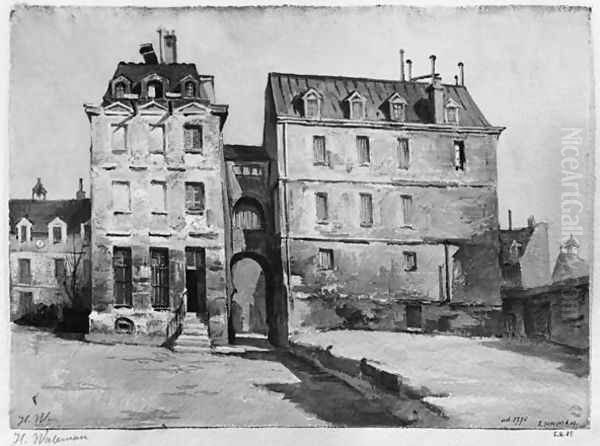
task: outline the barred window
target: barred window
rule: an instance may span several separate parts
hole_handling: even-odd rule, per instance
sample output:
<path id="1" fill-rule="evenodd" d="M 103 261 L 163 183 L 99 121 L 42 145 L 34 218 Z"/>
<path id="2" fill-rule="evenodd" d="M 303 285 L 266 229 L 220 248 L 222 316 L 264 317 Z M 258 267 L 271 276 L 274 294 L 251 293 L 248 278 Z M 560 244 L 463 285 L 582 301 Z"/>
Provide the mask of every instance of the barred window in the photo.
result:
<path id="1" fill-rule="evenodd" d="M 151 262 L 151 276 L 152 298 L 152 307 L 161 309 L 169 308 L 169 265 L 168 248 L 150 248 Z"/>
<path id="2" fill-rule="evenodd" d="M 263 229 L 263 218 L 258 204 L 253 200 L 245 198 L 242 198 L 235 206 L 234 210 L 233 223 L 234 228 L 246 230 L 259 230 Z"/>
<path id="3" fill-rule="evenodd" d="M 372 194 L 362 193 L 360 195 L 360 222 L 361 226 L 371 226 L 373 223 L 373 215 Z"/>
<path id="4" fill-rule="evenodd" d="M 398 167 L 401 169 L 409 169 L 410 157 L 409 142 L 407 138 L 398 138 L 397 143 L 398 141 Z"/>
<path id="5" fill-rule="evenodd" d="M 370 153 L 369 138 L 365 136 L 357 136 L 356 141 L 358 153 L 358 160 L 359 164 L 370 164 Z"/>
<path id="6" fill-rule="evenodd" d="M 132 305 L 132 276 L 131 253 L 131 248 L 115 247 L 113 250 L 113 277 L 114 281 L 113 290 L 115 302 L 115 305 Z"/>
<path id="7" fill-rule="evenodd" d="M 184 150 L 192 152 L 201 152 L 203 148 L 203 134 L 202 127 L 198 125 L 193 126 L 191 125 L 185 125 L 184 128 Z"/>
<path id="8" fill-rule="evenodd" d="M 185 192 L 186 210 L 195 211 L 203 211 L 205 208 L 205 204 L 204 183 L 185 183 Z"/>
<path id="9" fill-rule="evenodd" d="M 329 270 L 333 269 L 334 263 L 333 265 L 334 260 L 333 255 L 333 250 L 329 249 L 319 249 L 318 256 L 318 265 L 319 269 L 325 270 Z"/>
<path id="10" fill-rule="evenodd" d="M 405 251 L 404 253 L 403 251 L 404 263 L 404 270 L 407 271 L 416 271 L 417 269 L 417 264 L 416 253 L 411 251 Z"/>
<path id="11" fill-rule="evenodd" d="M 326 164 L 327 160 L 326 155 L 326 142 L 324 136 L 313 136 L 313 155 L 315 164 Z"/>

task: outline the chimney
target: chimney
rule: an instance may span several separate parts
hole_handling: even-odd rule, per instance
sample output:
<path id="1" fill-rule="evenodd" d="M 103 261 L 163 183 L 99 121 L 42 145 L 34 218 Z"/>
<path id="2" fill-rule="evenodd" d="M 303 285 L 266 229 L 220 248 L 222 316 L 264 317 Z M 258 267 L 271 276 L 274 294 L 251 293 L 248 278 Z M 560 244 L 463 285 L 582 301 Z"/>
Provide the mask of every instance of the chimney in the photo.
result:
<path id="1" fill-rule="evenodd" d="M 140 49 L 139 51 L 142 56 L 143 56 L 145 65 L 146 64 L 158 64 L 158 60 L 156 55 L 154 51 L 152 43 L 145 43 L 140 45 Z"/>
<path id="2" fill-rule="evenodd" d="M 408 69 L 408 79 L 409 81 L 412 80 L 412 61 L 409 59 L 407 59 L 406 62 Z"/>
<path id="3" fill-rule="evenodd" d="M 405 82 L 405 76 L 404 57 L 404 50 L 402 49 L 401 48 L 399 52 L 400 54 L 400 69 L 401 81 Z"/>
<path id="4" fill-rule="evenodd" d="M 76 199 L 79 200 L 85 199 L 86 197 L 85 191 L 83 189 L 83 180 L 81 177 L 79 180 L 79 189 L 76 193 Z"/>
<path id="5" fill-rule="evenodd" d="M 170 32 L 165 30 L 163 37 L 163 41 L 164 63 L 177 63 L 177 41 L 175 31 L 171 30 Z"/>
<path id="6" fill-rule="evenodd" d="M 435 62 L 436 58 L 435 54 L 430 56 L 431 64 L 431 84 L 428 89 L 431 113 L 433 123 L 439 124 L 443 124 L 445 120 L 444 117 L 444 90 L 441 84 L 441 79 L 435 75 Z"/>
<path id="7" fill-rule="evenodd" d="M 454 77 L 455 81 L 455 85 L 457 85 L 458 87 L 459 83 L 459 80 L 458 75 L 455 75 Z"/>
<path id="8" fill-rule="evenodd" d="M 508 213 L 508 229 L 511 230 L 512 230 L 512 212 L 509 208 Z"/>
<path id="9" fill-rule="evenodd" d="M 532 214 L 531 216 L 529 216 L 527 220 L 527 224 L 529 228 L 533 228 L 535 225 L 535 218 Z"/>
<path id="10" fill-rule="evenodd" d="M 461 86 L 464 86 L 464 64 L 461 62 L 458 63 L 459 73 L 459 82 Z"/>

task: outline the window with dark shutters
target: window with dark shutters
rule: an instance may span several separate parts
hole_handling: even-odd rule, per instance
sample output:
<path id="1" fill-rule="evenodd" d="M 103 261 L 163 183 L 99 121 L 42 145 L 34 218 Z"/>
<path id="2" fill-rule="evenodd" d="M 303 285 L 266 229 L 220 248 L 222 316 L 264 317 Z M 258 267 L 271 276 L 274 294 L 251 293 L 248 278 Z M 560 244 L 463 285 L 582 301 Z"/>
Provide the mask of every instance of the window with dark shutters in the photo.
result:
<path id="1" fill-rule="evenodd" d="M 397 143 L 398 141 L 398 167 L 401 169 L 408 169 L 409 167 L 410 159 L 409 142 L 407 138 L 398 138 Z"/>
<path id="2" fill-rule="evenodd" d="M 360 193 L 360 222 L 361 226 L 371 226 L 373 223 L 373 215 L 372 198 L 372 194 Z"/>
<path id="3" fill-rule="evenodd" d="M 326 154 L 326 144 L 324 136 L 313 136 L 313 150 L 314 164 L 324 165 L 327 161 Z"/>
<path id="4" fill-rule="evenodd" d="M 30 259 L 18 259 L 19 275 L 19 283 L 27 284 L 31 284 L 32 277 L 31 274 L 31 263 Z"/>
<path id="5" fill-rule="evenodd" d="M 191 211 L 204 211 L 205 207 L 204 183 L 185 183 L 185 196 L 186 210 Z"/>
<path id="6" fill-rule="evenodd" d="M 113 250 L 113 277 L 114 281 L 113 290 L 115 302 L 115 305 L 132 305 L 132 276 L 131 253 L 131 248 L 114 247 Z"/>

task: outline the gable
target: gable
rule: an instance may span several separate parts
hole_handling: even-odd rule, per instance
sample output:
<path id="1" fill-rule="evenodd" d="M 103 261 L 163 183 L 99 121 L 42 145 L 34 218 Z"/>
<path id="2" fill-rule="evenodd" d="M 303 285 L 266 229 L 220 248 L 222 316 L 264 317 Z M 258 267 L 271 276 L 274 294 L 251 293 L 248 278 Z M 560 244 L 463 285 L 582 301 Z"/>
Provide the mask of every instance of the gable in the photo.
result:
<path id="1" fill-rule="evenodd" d="M 154 101 L 152 101 L 138 108 L 140 115 L 162 115 L 169 110 L 164 106 Z"/>
<path id="2" fill-rule="evenodd" d="M 104 113 L 108 115 L 128 115 L 133 114 L 133 109 L 130 107 L 126 105 L 121 102 L 115 102 L 110 105 L 104 108 Z"/>
<path id="3" fill-rule="evenodd" d="M 186 115 L 202 114 L 206 114 L 210 112 L 209 108 L 197 102 L 193 102 L 179 108 L 175 110 L 175 113 Z"/>

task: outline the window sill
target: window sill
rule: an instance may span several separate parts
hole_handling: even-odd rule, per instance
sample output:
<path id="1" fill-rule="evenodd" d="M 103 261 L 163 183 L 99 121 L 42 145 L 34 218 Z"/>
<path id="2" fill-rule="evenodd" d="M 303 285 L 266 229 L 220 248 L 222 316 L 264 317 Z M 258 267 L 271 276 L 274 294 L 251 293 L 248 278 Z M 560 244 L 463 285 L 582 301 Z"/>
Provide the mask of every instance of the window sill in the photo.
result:
<path id="1" fill-rule="evenodd" d="M 404 269 L 404 272 L 415 272 L 418 270 L 415 268 L 413 269 Z"/>
<path id="2" fill-rule="evenodd" d="M 152 211 L 151 214 L 154 215 L 160 215 L 164 216 L 168 215 L 168 212 L 164 211 Z"/>
<path id="3" fill-rule="evenodd" d="M 154 306 L 152 307 L 153 311 L 158 311 L 162 312 L 171 311 L 171 308 L 168 306 Z"/>
<path id="4" fill-rule="evenodd" d="M 409 169 L 409 167 L 397 167 L 397 170 L 404 171 L 408 171 Z"/>
<path id="5" fill-rule="evenodd" d="M 127 149 L 112 149 L 112 153 L 115 154 L 123 154 L 127 153 Z"/>
<path id="6" fill-rule="evenodd" d="M 205 211 L 204 209 L 200 210 L 188 209 L 185 210 L 186 214 L 193 215 L 204 215 Z"/>
<path id="7" fill-rule="evenodd" d="M 119 210 L 121 211 L 114 211 L 113 214 L 116 215 L 129 215 L 133 213 L 130 211 L 125 211 Z"/>
<path id="8" fill-rule="evenodd" d="M 317 224 L 322 225 L 328 225 L 329 223 L 329 221 L 327 220 L 319 220 L 318 219 Z"/>
<path id="9" fill-rule="evenodd" d="M 359 167 L 370 167 L 370 162 L 362 162 L 364 163 L 359 163 Z"/>
<path id="10" fill-rule="evenodd" d="M 413 225 L 402 225 L 401 228 L 404 229 L 414 230 L 414 229 Z"/>
<path id="11" fill-rule="evenodd" d="M 320 161 L 318 162 L 313 162 L 313 165 L 316 166 L 328 167 L 328 163 L 323 161 L 324 162 L 320 162 Z"/>
<path id="12" fill-rule="evenodd" d="M 163 156 L 165 155 L 165 151 L 164 150 L 162 151 L 150 151 L 149 153 L 152 155 L 163 155 Z"/>
<path id="13" fill-rule="evenodd" d="M 133 306 L 130 304 L 114 304 L 113 307 L 115 309 L 133 309 Z"/>
<path id="14" fill-rule="evenodd" d="M 196 150 L 186 149 L 188 150 L 184 150 L 184 153 L 193 154 L 198 154 L 202 155 L 203 154 L 203 150 L 200 149 Z"/>

